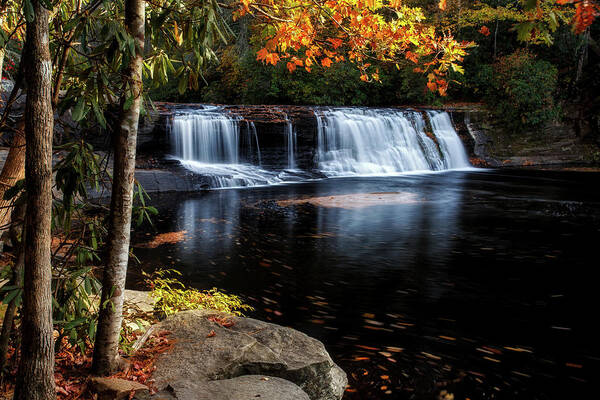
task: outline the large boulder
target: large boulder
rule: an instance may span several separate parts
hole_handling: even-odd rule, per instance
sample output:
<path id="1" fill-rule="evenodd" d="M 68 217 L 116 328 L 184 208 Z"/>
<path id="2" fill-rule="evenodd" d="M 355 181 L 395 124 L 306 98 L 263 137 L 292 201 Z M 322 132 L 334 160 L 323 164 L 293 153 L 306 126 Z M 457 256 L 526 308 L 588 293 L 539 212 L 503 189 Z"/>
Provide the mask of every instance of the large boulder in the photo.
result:
<path id="1" fill-rule="evenodd" d="M 172 316 L 160 323 L 157 329 L 170 331 L 175 341 L 172 350 L 159 356 L 156 362 L 156 370 L 153 376 L 157 389 L 173 388 L 175 397 L 180 400 L 196 399 L 185 395 L 189 392 L 183 389 L 203 382 L 233 379 L 246 375 L 263 375 L 285 379 L 299 386 L 311 400 L 338 400 L 342 397 L 347 381 L 346 374 L 334 363 L 321 342 L 293 329 L 248 318 L 235 317 L 209 310 L 183 312 Z"/>
<path id="2" fill-rule="evenodd" d="M 310 400 L 307 394 L 299 387 L 293 383 L 282 378 L 253 375 L 246 375 L 235 378 L 222 380 L 202 382 L 182 382 L 176 383 L 161 392 L 156 394 L 155 399 L 173 400 L 182 399 L 205 400 L 243 400 L 247 399 L 274 400 Z"/>

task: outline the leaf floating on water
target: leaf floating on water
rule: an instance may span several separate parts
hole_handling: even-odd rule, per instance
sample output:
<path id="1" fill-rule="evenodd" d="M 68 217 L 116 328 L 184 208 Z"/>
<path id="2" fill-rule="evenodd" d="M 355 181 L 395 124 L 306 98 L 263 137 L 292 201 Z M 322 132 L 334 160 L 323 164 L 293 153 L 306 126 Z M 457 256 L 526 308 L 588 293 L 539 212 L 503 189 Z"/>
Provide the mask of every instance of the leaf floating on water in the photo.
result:
<path id="1" fill-rule="evenodd" d="M 421 354 L 422 354 L 428 358 L 436 360 L 441 360 L 441 357 L 434 355 L 430 353 L 425 352 L 421 352 Z"/>
<path id="2" fill-rule="evenodd" d="M 484 356 L 483 359 L 494 362 L 498 363 L 502 362 L 500 360 L 486 356 Z"/>
<path id="3" fill-rule="evenodd" d="M 137 247 L 154 249 L 162 245 L 167 244 L 174 244 L 185 241 L 186 237 L 187 231 L 183 230 L 184 231 L 172 232 L 164 233 L 156 235 L 152 240 L 146 243 L 136 246 Z"/>
<path id="4" fill-rule="evenodd" d="M 379 349 L 379 348 L 362 345 L 358 345 L 357 343 L 356 347 L 358 347 L 362 349 L 367 350 L 378 351 Z"/>
<path id="5" fill-rule="evenodd" d="M 514 347 L 507 346 L 503 347 L 507 350 L 516 352 L 520 352 L 533 353 L 531 350 L 518 347 Z"/>
<path id="6" fill-rule="evenodd" d="M 441 335 L 439 336 L 442 340 L 443 339 L 450 341 L 455 341 L 456 339 L 456 338 L 448 336 Z"/>
<path id="7" fill-rule="evenodd" d="M 398 353 L 403 351 L 404 349 L 402 348 L 390 346 L 387 346 L 386 349 L 387 350 L 394 353 Z"/>

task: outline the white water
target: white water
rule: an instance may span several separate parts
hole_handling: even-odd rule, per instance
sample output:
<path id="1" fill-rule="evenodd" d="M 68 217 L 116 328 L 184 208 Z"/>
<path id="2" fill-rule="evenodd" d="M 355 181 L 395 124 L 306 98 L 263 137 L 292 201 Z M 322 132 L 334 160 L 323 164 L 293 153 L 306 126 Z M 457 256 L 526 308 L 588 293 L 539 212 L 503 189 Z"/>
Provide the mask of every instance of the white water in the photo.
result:
<path id="1" fill-rule="evenodd" d="M 471 167 L 464 147 L 453 126 L 452 122 L 448 113 L 439 111 L 429 111 L 428 114 L 433 131 L 434 134 L 438 141 L 440 149 L 444 156 L 444 165 L 445 169 L 453 169 Z"/>
<path id="2" fill-rule="evenodd" d="M 246 163 L 240 163 L 240 123 L 239 119 L 229 114 L 221 108 L 211 106 L 175 115 L 172 122 L 170 133 L 173 156 L 180 161 L 183 166 L 193 172 L 206 177 L 210 187 L 214 188 L 268 185 L 281 182 L 276 173 L 260 168 L 261 156 L 257 132 L 253 123 L 247 123 L 245 128 L 247 135 L 246 142 L 247 150 L 251 153 L 255 151 L 259 166 Z M 251 159 L 253 154 L 246 154 L 246 158 Z"/>
<path id="3" fill-rule="evenodd" d="M 328 176 L 387 174 L 414 171 L 437 171 L 446 169 L 468 167 L 469 164 L 461 142 L 451 124 L 448 114 L 444 112 L 430 114 L 433 131 L 437 144 L 425 132 L 426 123 L 421 113 L 412 111 L 347 108 L 348 109 L 330 109 L 317 111 L 318 131 L 318 169 Z"/>
<path id="4" fill-rule="evenodd" d="M 287 139 L 288 159 L 288 169 L 296 169 L 296 156 L 297 138 L 296 131 L 293 126 L 290 120 L 286 117 L 286 127 L 285 127 Z"/>
<path id="5" fill-rule="evenodd" d="M 470 167 L 463 145 L 452 125 L 449 115 L 445 112 L 429 111 L 427 115 L 433 131 L 427 134 L 427 122 L 420 112 L 388 109 L 345 108 L 316 109 L 317 128 L 315 168 L 325 176 L 375 175 L 444 170 Z M 287 147 L 287 170 L 268 170 L 261 167 L 261 154 L 258 131 L 252 122 L 241 123 L 240 119 L 229 114 L 222 108 L 212 106 L 175 115 L 171 127 L 171 141 L 173 154 L 185 168 L 205 177 L 209 186 L 214 188 L 267 185 L 310 178 L 311 173 L 297 170 L 297 131 L 286 115 L 284 131 Z M 240 141 L 243 132 L 246 136 Z"/>

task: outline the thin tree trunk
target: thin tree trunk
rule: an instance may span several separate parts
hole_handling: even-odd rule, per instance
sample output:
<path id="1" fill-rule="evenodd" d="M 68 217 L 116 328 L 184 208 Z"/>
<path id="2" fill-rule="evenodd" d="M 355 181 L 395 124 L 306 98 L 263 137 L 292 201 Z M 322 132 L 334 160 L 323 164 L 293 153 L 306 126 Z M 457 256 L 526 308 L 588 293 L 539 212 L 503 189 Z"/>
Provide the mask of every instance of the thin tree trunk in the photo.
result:
<path id="1" fill-rule="evenodd" d="M 11 228 L 11 240 L 16 249 L 16 261 L 13 268 L 10 284 L 19 287 L 23 285 L 22 275 L 24 263 L 25 248 L 24 250 L 23 220 L 25 212 L 25 205 L 22 204 L 15 209 L 14 214 L 12 218 L 15 223 Z M 18 297 L 14 297 L 8 304 L 4 315 L 2 327 L 0 334 L 0 375 L 4 369 L 6 361 L 9 342 L 18 305 Z"/>
<path id="2" fill-rule="evenodd" d="M 3 88 L 2 83 L 3 73 L 2 75 L 3 69 L 3 65 L 5 56 L 5 52 L 4 48 L 0 48 L 0 96 Z M 0 18 L 0 27 L 2 24 L 2 18 Z"/>
<path id="3" fill-rule="evenodd" d="M 142 68 L 144 41 L 145 5 L 143 0 L 125 0 L 125 23 L 127 31 L 136 41 L 136 55 L 132 56 L 124 76 L 119 123 L 114 139 L 114 157 L 113 180 L 107 244 L 107 255 L 104 273 L 100 313 L 94 351 L 93 370 L 97 375 L 107 375 L 119 369 L 121 364 L 118 349 L 122 320 L 123 298 L 129 251 L 132 205 L 135 165 L 136 141 L 142 90 Z M 133 97 L 133 102 L 129 107 L 125 107 L 126 99 Z"/>
<path id="4" fill-rule="evenodd" d="M 25 147 L 26 140 L 24 131 L 25 125 L 24 120 L 20 120 L 15 131 L 5 163 L 0 174 L 0 235 L 10 222 L 12 207 L 12 200 L 4 200 L 4 193 L 17 182 L 25 177 Z"/>
<path id="5" fill-rule="evenodd" d="M 498 34 L 499 22 L 497 18 L 496 20 L 494 36 L 493 55 L 493 59 L 496 60 L 497 56 L 497 38 Z"/>
<path id="6" fill-rule="evenodd" d="M 22 340 L 20 361 L 14 396 L 14 400 L 55 400 L 53 328 L 52 321 L 51 266 L 52 147 L 53 115 L 51 101 L 52 79 L 52 67 L 50 59 L 49 42 L 48 11 L 41 5 L 39 0 L 30 0 L 34 10 L 35 19 L 27 24 L 25 73 L 27 84 L 27 96 L 25 113 L 27 202 L 25 232 L 25 265 L 22 320 Z"/>
<path id="7" fill-rule="evenodd" d="M 5 50 L 3 46 L 1 49 L 0 47 L 0 96 L 2 93 L 3 88 L 2 84 L 3 70 L 3 66 L 5 55 Z M 0 6 L 0 27 L 2 26 L 4 22 L 4 18 L 2 15 L 5 11 L 3 4 L 1 5 Z M 3 45 L 6 46 L 7 42 Z M 0 103 L 1 101 L 1 96 L 0 98 Z"/>

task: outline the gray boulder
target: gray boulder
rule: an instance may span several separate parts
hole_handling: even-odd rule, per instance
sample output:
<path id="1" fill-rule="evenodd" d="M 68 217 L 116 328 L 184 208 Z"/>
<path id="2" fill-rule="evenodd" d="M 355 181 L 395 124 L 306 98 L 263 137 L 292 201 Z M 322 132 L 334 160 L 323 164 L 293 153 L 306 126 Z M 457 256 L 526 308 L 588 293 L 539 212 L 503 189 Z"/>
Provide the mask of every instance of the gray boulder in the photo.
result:
<path id="1" fill-rule="evenodd" d="M 248 318 L 235 317 L 209 310 L 183 312 L 170 317 L 159 324 L 156 329 L 170 331 L 176 341 L 172 350 L 159 356 L 155 364 L 157 369 L 153 375 L 156 387 L 160 390 L 170 387 L 176 390 L 209 381 L 228 380 L 246 375 L 263 375 L 281 378 L 292 382 L 306 392 L 311 400 L 338 400 L 342 397 L 347 381 L 346 374 L 334 363 L 321 342 L 293 329 Z M 176 398 L 180 400 L 196 399 L 198 397 L 181 397 L 176 392 Z M 213 320 L 228 321 L 225 326 Z"/>
<path id="2" fill-rule="evenodd" d="M 173 400 L 178 399 L 209 400 L 253 400 L 257 399 L 264 400 L 310 400 L 307 394 L 295 384 L 291 382 L 281 378 L 252 375 L 246 375 L 239 377 L 230 379 L 195 383 L 193 382 L 182 382 L 171 385 L 165 390 L 156 394 L 155 399 Z"/>

